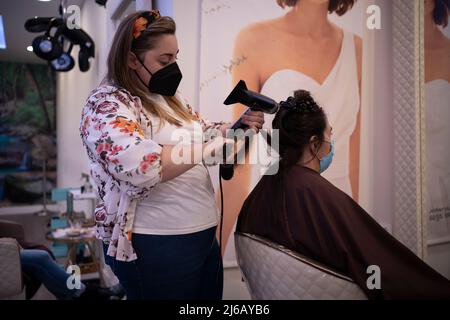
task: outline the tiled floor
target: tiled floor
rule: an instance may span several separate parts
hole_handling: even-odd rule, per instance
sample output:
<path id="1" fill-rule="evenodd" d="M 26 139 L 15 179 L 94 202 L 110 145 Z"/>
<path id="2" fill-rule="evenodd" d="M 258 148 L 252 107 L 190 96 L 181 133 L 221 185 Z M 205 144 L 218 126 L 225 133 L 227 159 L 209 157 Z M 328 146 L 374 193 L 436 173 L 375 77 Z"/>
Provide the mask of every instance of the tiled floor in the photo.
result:
<path id="1" fill-rule="evenodd" d="M 238 267 L 232 268 L 226 268 L 224 271 L 224 283 L 223 300 L 250 300 L 251 298 L 247 289 L 246 284 L 242 280 L 241 273 Z"/>
<path id="2" fill-rule="evenodd" d="M 251 299 L 249 294 L 245 283 L 241 279 L 240 269 L 236 268 L 226 268 L 224 271 L 224 283 L 223 300 L 249 300 Z M 33 298 L 33 300 L 53 300 L 56 298 L 44 288 L 41 288 L 38 292 Z"/>

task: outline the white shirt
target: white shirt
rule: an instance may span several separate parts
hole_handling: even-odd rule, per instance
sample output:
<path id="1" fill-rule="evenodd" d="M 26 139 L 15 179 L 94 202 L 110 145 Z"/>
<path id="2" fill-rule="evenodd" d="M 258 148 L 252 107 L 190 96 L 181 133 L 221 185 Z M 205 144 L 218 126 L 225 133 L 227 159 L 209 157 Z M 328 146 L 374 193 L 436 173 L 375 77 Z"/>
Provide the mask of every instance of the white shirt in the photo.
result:
<path id="1" fill-rule="evenodd" d="M 147 198 L 140 200 L 137 204 L 133 226 L 132 233 L 163 235 L 188 234 L 204 230 L 217 225 L 220 215 L 216 204 L 214 190 L 207 167 L 203 163 L 199 163 L 184 173 L 170 180 L 157 184 L 149 193 Z M 202 130 L 200 124 L 194 121 L 189 123 L 182 121 L 182 126 L 178 127 L 167 122 L 159 128 L 160 120 L 148 113 L 153 126 L 152 140 L 161 145 L 175 145 L 179 142 L 177 134 L 189 135 L 192 142 L 200 143 L 202 139 Z M 174 114 L 161 96 L 156 95 L 158 105 L 164 107 L 169 113 Z M 177 95 L 180 101 L 185 101 Z"/>

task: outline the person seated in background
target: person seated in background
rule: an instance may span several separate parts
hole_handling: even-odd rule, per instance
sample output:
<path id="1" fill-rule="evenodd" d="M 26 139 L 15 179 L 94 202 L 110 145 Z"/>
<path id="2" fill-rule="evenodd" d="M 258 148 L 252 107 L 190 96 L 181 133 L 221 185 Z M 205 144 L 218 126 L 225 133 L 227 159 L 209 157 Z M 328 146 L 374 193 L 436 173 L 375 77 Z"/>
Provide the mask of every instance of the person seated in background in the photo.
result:
<path id="1" fill-rule="evenodd" d="M 239 216 L 236 231 L 259 235 L 324 264 L 352 278 L 370 299 L 450 299 L 450 282 L 429 266 L 386 231 L 350 197 L 320 175 L 331 164 L 334 153 L 334 143 L 332 139 L 332 129 L 324 112 L 307 91 L 299 90 L 283 104 L 273 120 L 273 128 L 279 130 L 279 149 L 280 159 L 278 172 L 274 175 L 264 175 L 244 203 Z M 369 289 L 366 283 L 370 275 L 367 270 L 370 265 L 378 266 L 380 271 L 380 289 Z"/>
<path id="2" fill-rule="evenodd" d="M 50 251 L 38 249 L 22 249 L 20 252 L 21 265 L 25 276 L 36 278 L 41 283 L 59 300 L 120 300 L 125 294 L 124 290 L 120 284 L 114 286 L 109 288 L 101 288 L 91 284 L 86 284 L 80 281 L 80 287 L 69 288 L 67 281 L 71 275 L 58 265 Z"/>
<path id="3" fill-rule="evenodd" d="M 121 299 L 125 294 L 123 288 L 119 285 L 108 288 L 98 288 L 93 286 L 89 286 L 81 282 L 78 290 L 76 287 L 72 289 L 67 285 L 67 281 L 70 275 L 62 267 L 58 265 L 51 250 L 43 245 L 32 243 L 25 241 L 24 231 L 21 225 L 12 221 L 0 220 L 0 238 L 12 238 L 16 240 L 20 246 L 20 259 L 22 270 L 22 275 L 25 287 L 25 298 L 28 300 L 34 296 L 42 284 L 58 299 L 64 300 L 83 299 Z"/>
<path id="4" fill-rule="evenodd" d="M 70 290 L 66 283 L 69 276 L 56 262 L 53 254 L 51 250 L 45 246 L 40 244 L 30 242 L 25 240 L 25 233 L 21 224 L 12 221 L 4 220 L 0 220 L 0 238 L 11 238 L 16 240 L 20 247 L 20 259 L 25 290 L 25 298 L 28 300 L 34 296 L 42 284 L 58 299 L 66 299 L 79 298 L 85 291 L 86 287 L 82 282 L 79 289 Z"/>
<path id="5" fill-rule="evenodd" d="M 70 275 L 62 268 L 56 262 L 49 251 L 40 249 L 21 249 L 20 254 L 20 259 L 22 268 L 25 275 L 34 277 L 48 289 L 57 299 L 68 300 L 80 298 L 86 289 L 86 285 L 81 282 L 80 284 L 80 288 L 76 288 L 70 289 L 67 283 L 67 281 Z"/>

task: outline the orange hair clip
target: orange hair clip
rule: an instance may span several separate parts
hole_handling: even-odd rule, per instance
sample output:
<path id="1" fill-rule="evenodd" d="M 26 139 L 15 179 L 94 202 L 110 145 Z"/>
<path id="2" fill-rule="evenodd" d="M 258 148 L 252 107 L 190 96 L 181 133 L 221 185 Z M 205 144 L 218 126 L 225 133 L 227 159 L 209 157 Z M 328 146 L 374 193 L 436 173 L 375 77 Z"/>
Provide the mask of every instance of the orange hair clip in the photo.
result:
<path id="1" fill-rule="evenodd" d="M 133 30 L 133 35 L 134 39 L 138 38 L 141 35 L 142 31 L 146 29 L 148 25 L 149 25 L 155 21 L 156 19 L 160 18 L 160 14 L 159 10 L 149 10 L 151 11 L 146 11 L 143 13 L 135 20 Z"/>

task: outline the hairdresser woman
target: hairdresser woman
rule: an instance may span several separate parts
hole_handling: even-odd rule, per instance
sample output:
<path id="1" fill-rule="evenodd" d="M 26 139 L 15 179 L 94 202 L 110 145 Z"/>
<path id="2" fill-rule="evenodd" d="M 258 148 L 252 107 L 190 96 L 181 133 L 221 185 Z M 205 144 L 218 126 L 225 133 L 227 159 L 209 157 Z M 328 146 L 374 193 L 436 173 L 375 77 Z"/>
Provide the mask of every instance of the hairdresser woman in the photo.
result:
<path id="1" fill-rule="evenodd" d="M 176 62 L 178 50 L 174 21 L 169 17 L 161 17 L 158 11 L 152 10 L 129 15 L 121 22 L 114 37 L 108 59 L 108 73 L 102 84 L 92 91 L 83 110 L 80 128 L 82 139 L 90 160 L 91 175 L 98 187 L 99 201 L 95 211 L 97 237 L 103 240 L 106 263 L 111 266 L 126 291 L 127 299 L 222 299 L 223 277 L 222 261 L 215 235 L 219 217 L 210 177 L 201 152 L 194 152 L 194 145 L 205 150 L 218 139 L 207 140 L 210 130 L 217 129 L 223 136 L 229 124 L 208 122 L 200 118 L 180 96 L 177 89 L 182 76 Z M 194 160 L 183 163 L 174 160 L 175 148 L 174 133 L 178 128 L 193 134 L 192 147 L 182 149 L 183 155 Z M 264 121 L 261 112 L 251 112 L 243 116 L 243 122 L 256 131 L 260 129 Z M 200 139 L 195 134 L 195 128 L 200 128 Z"/>

